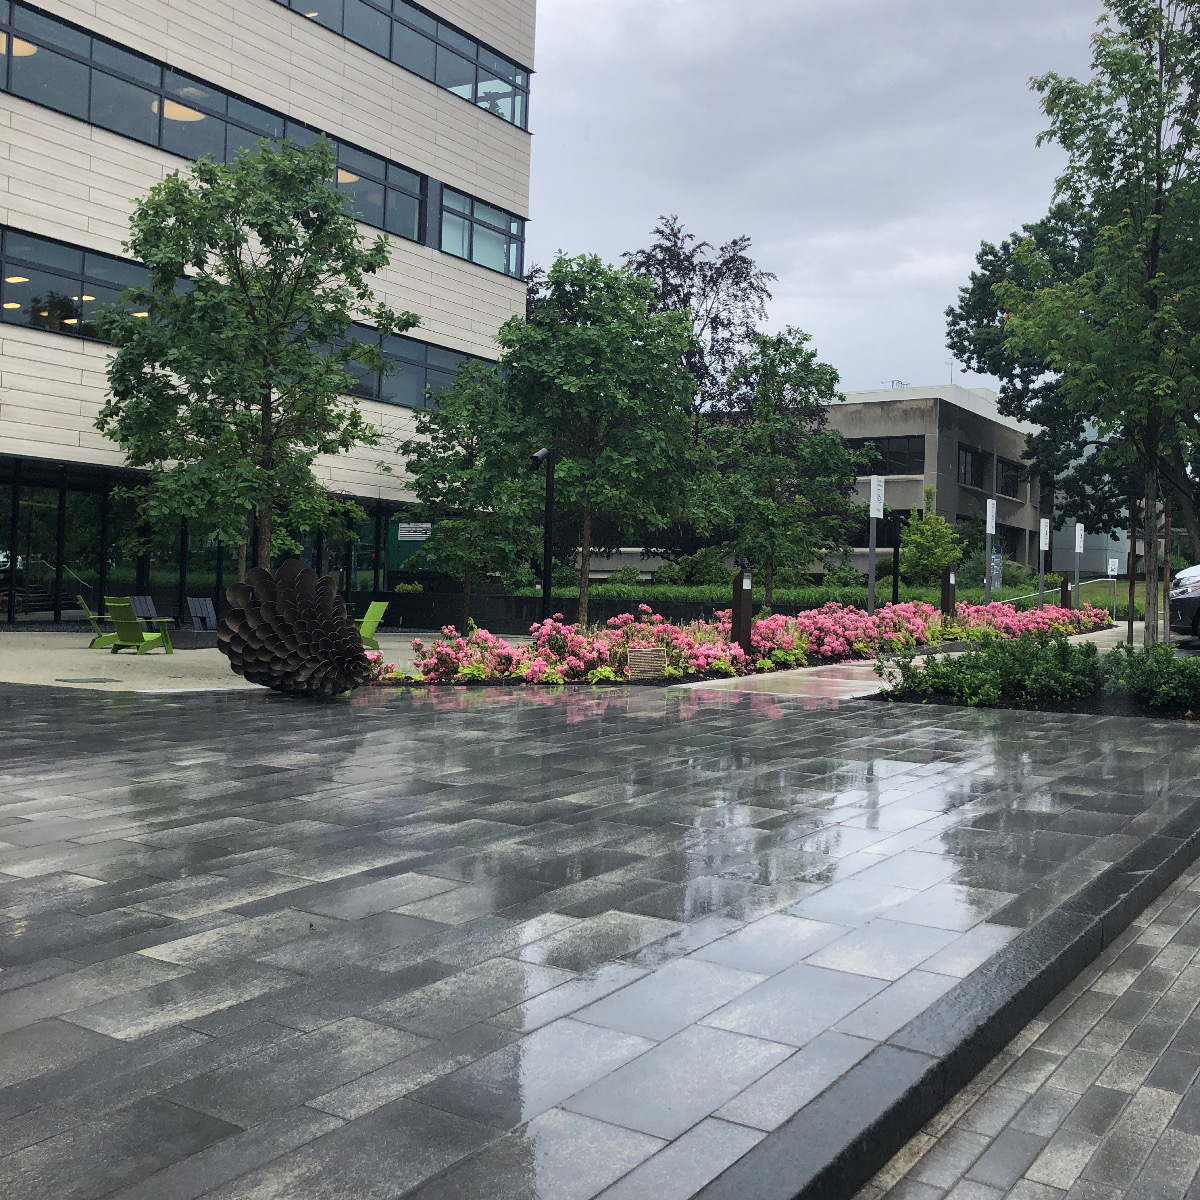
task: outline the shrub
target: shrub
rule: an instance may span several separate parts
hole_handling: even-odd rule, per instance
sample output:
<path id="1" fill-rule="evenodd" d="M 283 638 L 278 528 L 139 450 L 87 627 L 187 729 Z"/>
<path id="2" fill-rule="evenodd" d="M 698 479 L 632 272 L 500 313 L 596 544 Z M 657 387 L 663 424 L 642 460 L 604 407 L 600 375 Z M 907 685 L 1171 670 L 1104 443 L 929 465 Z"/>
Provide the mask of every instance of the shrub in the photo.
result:
<path id="1" fill-rule="evenodd" d="M 420 594 L 423 590 L 422 584 L 418 582 L 400 582 L 395 585 L 393 589 L 394 594 Z"/>
<path id="2" fill-rule="evenodd" d="M 887 697 L 910 700 L 942 695 L 969 706 L 1037 707 L 1049 703 L 1066 704 L 1095 697 L 1103 691 L 1109 672 L 1094 643 L 1071 644 L 1060 632 L 1029 631 L 1010 641 L 1000 640 L 999 636 L 955 656 L 929 656 L 919 666 L 911 653 L 900 659 L 894 668 L 876 667 L 891 682 Z"/>
<path id="3" fill-rule="evenodd" d="M 610 574 L 606 582 L 610 585 L 616 586 L 635 587 L 640 586 L 642 582 L 640 574 L 637 568 L 631 564 L 626 564 Z"/>
<path id="4" fill-rule="evenodd" d="M 1114 687 L 1123 690 L 1140 703 L 1150 708 L 1195 710 L 1200 707 L 1200 658 L 1176 659 L 1174 647 L 1168 643 L 1147 649 L 1136 650 L 1122 645 L 1105 657 Z"/>
<path id="5" fill-rule="evenodd" d="M 964 542 L 949 523 L 935 511 L 936 494 L 934 489 L 926 489 L 924 495 L 925 507 L 922 513 L 914 508 L 901 534 L 901 575 L 905 581 L 920 584 L 939 582 L 944 568 L 959 563 L 964 551 Z"/>

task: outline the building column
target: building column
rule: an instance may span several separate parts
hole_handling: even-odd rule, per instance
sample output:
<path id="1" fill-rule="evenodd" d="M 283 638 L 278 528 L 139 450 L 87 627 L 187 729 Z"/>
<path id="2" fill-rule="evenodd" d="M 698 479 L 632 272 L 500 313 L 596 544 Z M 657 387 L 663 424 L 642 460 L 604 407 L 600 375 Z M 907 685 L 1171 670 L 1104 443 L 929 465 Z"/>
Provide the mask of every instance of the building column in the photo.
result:
<path id="1" fill-rule="evenodd" d="M 61 623 L 63 606 L 62 600 L 64 573 L 67 491 L 63 470 L 60 470 L 60 480 L 58 496 L 55 559 L 53 618 L 55 624 Z"/>
<path id="2" fill-rule="evenodd" d="M 187 598 L 187 583 L 189 548 L 189 539 L 188 522 L 186 517 L 181 517 L 179 539 L 178 573 L 178 581 L 176 603 L 177 624 L 182 627 L 188 613 Z"/>
<path id="3" fill-rule="evenodd" d="M 96 611 L 101 614 L 105 612 L 105 599 L 108 588 L 108 560 L 109 550 L 111 486 L 105 474 L 101 498 L 100 521 L 100 556 L 98 578 L 98 595 L 96 599 Z"/>
<path id="4" fill-rule="evenodd" d="M 7 606 L 7 623 L 16 624 L 16 595 L 19 537 L 19 510 L 21 461 L 18 457 L 13 463 L 12 502 L 9 535 L 9 560 Z"/>

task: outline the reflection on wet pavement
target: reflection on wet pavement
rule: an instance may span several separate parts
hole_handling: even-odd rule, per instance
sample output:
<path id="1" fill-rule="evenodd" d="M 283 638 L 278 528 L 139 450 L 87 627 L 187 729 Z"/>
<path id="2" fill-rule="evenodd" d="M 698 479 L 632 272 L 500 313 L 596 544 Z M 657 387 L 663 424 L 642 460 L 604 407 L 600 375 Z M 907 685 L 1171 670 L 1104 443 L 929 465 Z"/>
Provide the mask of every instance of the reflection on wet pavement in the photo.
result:
<path id="1" fill-rule="evenodd" d="M 1200 796 L 1194 739 L 1184 727 L 1111 718 L 897 706 L 850 699 L 817 670 L 804 673 L 816 691 L 788 695 L 740 687 L 524 693 L 518 690 L 375 692 L 323 706 L 256 694 L 142 699 L 6 688 L 0 698 L 0 1193 L 23 1197 L 294 1196 L 654 1200 L 692 1195 L 1005 945 Z"/>

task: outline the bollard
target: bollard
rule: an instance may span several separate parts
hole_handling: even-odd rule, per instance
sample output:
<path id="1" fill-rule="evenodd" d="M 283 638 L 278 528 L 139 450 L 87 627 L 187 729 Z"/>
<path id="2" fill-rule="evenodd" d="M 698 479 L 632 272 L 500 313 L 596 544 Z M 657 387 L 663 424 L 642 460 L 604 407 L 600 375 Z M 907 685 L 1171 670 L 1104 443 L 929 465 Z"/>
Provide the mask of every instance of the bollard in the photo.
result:
<path id="1" fill-rule="evenodd" d="M 943 569 L 942 579 L 941 602 L 941 611 L 943 615 L 953 618 L 956 612 L 956 575 L 953 567 L 947 567 Z"/>
<path id="2" fill-rule="evenodd" d="M 752 644 L 751 637 L 753 610 L 752 589 L 752 577 L 750 569 L 744 569 L 735 578 L 733 584 L 731 623 L 731 639 L 740 646 L 748 657 L 752 657 Z"/>

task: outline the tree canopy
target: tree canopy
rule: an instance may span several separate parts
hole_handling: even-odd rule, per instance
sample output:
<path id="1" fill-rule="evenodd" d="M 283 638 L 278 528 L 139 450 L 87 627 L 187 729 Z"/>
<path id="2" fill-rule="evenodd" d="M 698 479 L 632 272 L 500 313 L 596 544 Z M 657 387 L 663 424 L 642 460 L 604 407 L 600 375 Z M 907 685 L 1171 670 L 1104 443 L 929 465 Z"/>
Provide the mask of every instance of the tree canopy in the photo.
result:
<path id="1" fill-rule="evenodd" d="M 273 550 L 294 547 L 297 533 L 327 526 L 339 516 L 339 506 L 316 479 L 311 466 L 318 455 L 343 453 L 360 444 L 377 444 L 379 435 L 350 397 L 354 384 L 351 363 L 382 370 L 380 349 L 349 336 L 354 318 L 367 319 L 383 334 L 411 329 L 419 317 L 394 311 L 374 299 L 370 279 L 389 262 L 386 236 L 368 242 L 330 184 L 336 160 L 327 140 L 308 146 L 264 141 L 229 165 L 203 157 L 184 172 L 173 172 L 135 205 L 127 251 L 149 269 L 150 285 L 126 291 L 123 304 L 101 312 L 99 329 L 115 346 L 107 368 L 111 395 L 96 425 L 123 448 L 131 464 L 150 469 L 150 481 L 143 495 L 143 512 L 182 514 L 213 535 L 240 546 L 239 567 L 244 566 L 247 517 L 257 520 L 259 566 L 269 567 Z"/>
<path id="2" fill-rule="evenodd" d="M 838 373 L 832 366 L 819 361 L 808 334 L 790 327 L 783 334 L 752 334 L 747 354 L 729 376 L 729 405 L 708 417 L 706 439 L 713 465 L 700 481 L 700 519 L 702 529 L 716 537 L 739 564 L 761 570 L 768 604 L 772 603 L 775 575 L 781 569 L 803 569 L 845 545 L 847 529 L 862 513 L 849 499 L 864 456 L 846 449 L 839 433 L 826 429 L 828 405 L 840 398 Z"/>
<path id="3" fill-rule="evenodd" d="M 595 256 L 559 257 L 549 270 L 527 319 L 511 318 L 498 332 L 503 383 L 530 439 L 525 452 L 553 444 L 557 451 L 556 502 L 577 515 L 580 527 L 580 622 L 586 622 L 593 518 L 603 516 L 625 531 L 663 526 L 675 515 L 692 460 L 690 413 L 696 384 L 683 363 L 694 339 L 686 319 L 676 312 L 656 310 L 651 285 L 628 268 L 609 266 Z"/>
<path id="4" fill-rule="evenodd" d="M 416 436 L 400 445 L 418 504 L 413 517 L 433 523 L 432 534 L 419 550 L 412 565 L 442 571 L 464 582 L 462 632 L 467 629 L 473 580 L 489 575 L 516 576 L 536 554 L 540 505 L 539 481 L 525 469 L 531 437 L 527 418 L 513 406 L 499 369 L 468 361 L 462 365 L 452 387 L 438 394 L 436 405 L 417 411 Z"/>

